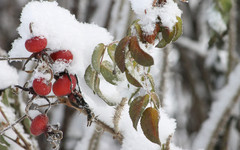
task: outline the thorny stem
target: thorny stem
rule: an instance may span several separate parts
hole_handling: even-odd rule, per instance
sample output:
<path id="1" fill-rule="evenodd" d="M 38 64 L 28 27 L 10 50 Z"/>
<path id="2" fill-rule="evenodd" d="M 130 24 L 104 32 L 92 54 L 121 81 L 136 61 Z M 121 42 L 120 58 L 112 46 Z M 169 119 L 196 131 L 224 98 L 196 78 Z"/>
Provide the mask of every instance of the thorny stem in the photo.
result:
<path id="1" fill-rule="evenodd" d="M 30 150 L 31 148 L 31 144 L 27 142 L 27 140 L 20 134 L 22 133 L 18 133 L 20 132 L 13 126 L 11 126 L 14 132 L 16 133 L 17 137 L 21 139 L 25 145 L 24 147 L 26 150 Z M 10 123 L 5 113 L 3 111 L 1 106 L 0 108 L 0 112 L 3 116 L 4 117 L 8 124 L 10 124 Z"/>
<path id="2" fill-rule="evenodd" d="M 119 125 L 118 127 L 121 116 L 121 114 L 123 110 L 125 104 L 127 100 L 127 98 L 123 98 L 121 102 L 120 103 L 116 108 L 115 114 L 113 119 L 114 127 L 115 132 L 118 133 L 119 131 Z"/>
<path id="3" fill-rule="evenodd" d="M 211 136 L 211 137 L 207 146 L 207 149 L 205 150 L 213 150 L 215 145 L 217 141 L 217 138 L 219 134 L 226 124 L 230 115 L 231 112 L 234 107 L 239 99 L 240 95 L 240 87 L 238 87 L 238 89 L 236 93 L 229 104 L 226 108 L 223 114 L 221 119 L 219 120 L 217 125 Z"/>
<path id="4" fill-rule="evenodd" d="M 118 132 L 117 134 L 115 131 L 115 130 L 100 120 L 96 117 L 94 117 L 93 120 L 93 122 L 100 126 L 103 130 L 108 132 L 112 134 L 114 137 L 115 138 L 121 143 L 123 139 L 123 135 L 122 134 Z M 68 98 L 64 97 L 59 97 L 59 101 L 63 104 L 67 106 L 75 109 L 80 112 L 81 112 L 86 115 L 88 115 L 86 111 L 82 109 L 75 107 L 70 103 Z"/>
<path id="5" fill-rule="evenodd" d="M 100 128 L 102 127 L 96 126 L 96 128 L 93 134 L 92 135 L 92 136 L 89 143 L 88 150 L 97 150 L 98 148 L 99 142 L 102 134 L 103 133 L 98 131 L 102 129 Z"/>

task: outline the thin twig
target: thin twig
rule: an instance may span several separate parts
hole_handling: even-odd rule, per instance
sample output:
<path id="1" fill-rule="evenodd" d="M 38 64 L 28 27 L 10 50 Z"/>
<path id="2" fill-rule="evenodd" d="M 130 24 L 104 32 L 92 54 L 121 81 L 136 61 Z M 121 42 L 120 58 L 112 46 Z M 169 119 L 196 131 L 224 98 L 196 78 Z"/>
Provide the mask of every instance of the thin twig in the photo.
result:
<path id="1" fill-rule="evenodd" d="M 237 11 L 236 4 L 235 0 L 231 0 L 232 4 L 232 7 L 230 13 L 229 30 L 229 39 L 228 56 L 228 66 L 226 76 L 226 84 L 228 83 L 229 77 L 230 74 L 236 64 L 236 57 L 234 56 L 237 56 L 235 49 L 236 50 L 237 28 L 236 30 L 237 23 L 236 22 L 236 17 Z"/>
<path id="2" fill-rule="evenodd" d="M 160 98 L 159 96 L 160 100 L 160 106 L 163 106 L 163 102 L 165 91 L 165 89 L 166 77 L 165 77 L 168 70 L 168 57 L 169 51 L 169 47 L 168 45 L 165 49 L 164 47 L 163 54 L 163 63 L 161 73 L 160 89 Z"/>
<path id="3" fill-rule="evenodd" d="M 29 58 L 27 57 L 23 57 L 15 58 L 1 57 L 0 56 L 0 61 L 6 60 L 10 61 L 8 60 L 27 60 Z"/>
<path id="4" fill-rule="evenodd" d="M 17 137 L 21 139 L 25 145 L 25 149 L 28 150 L 32 149 L 31 148 L 31 144 L 27 142 L 27 141 L 21 134 L 13 125 L 12 128 L 15 133 L 16 133 Z M 2 107 L 0 107 L 0 111 L 3 116 L 7 122 L 9 125 L 10 123 L 5 113 L 3 112 Z"/>

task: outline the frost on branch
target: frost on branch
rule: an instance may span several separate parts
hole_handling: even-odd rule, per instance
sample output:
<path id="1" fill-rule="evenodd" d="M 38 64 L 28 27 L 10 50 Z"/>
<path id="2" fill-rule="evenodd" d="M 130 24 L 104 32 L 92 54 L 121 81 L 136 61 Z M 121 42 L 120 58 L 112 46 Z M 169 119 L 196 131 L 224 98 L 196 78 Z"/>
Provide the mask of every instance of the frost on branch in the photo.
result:
<path id="1" fill-rule="evenodd" d="M 45 82 L 59 82 L 63 80 L 68 81 L 69 86 L 67 94 L 57 94 L 53 88 L 53 93 L 57 96 L 59 101 L 69 106 L 77 107 L 79 100 L 85 105 L 76 109 L 85 109 L 87 112 L 89 126 L 92 120 L 100 120 L 110 128 L 114 128 L 114 124 L 112 119 L 115 113 L 115 106 L 121 102 L 122 98 L 128 99 L 129 105 L 122 106 L 120 120 L 118 120 L 118 130 L 124 138 L 122 142 L 122 150 L 134 149 L 143 150 L 150 149 L 157 150 L 162 145 L 170 144 L 168 138 L 174 133 L 176 126 L 175 120 L 169 118 L 160 105 L 159 99 L 155 90 L 159 85 L 154 82 L 159 72 L 159 67 L 162 63 L 159 59 L 159 49 L 154 46 L 154 42 L 143 41 L 139 33 L 143 30 L 146 34 L 150 34 L 156 28 L 155 34 L 153 40 L 160 33 L 162 33 L 162 39 L 166 43 L 162 47 L 178 38 L 182 32 L 182 21 L 180 17 L 181 12 L 173 1 L 169 0 L 168 2 L 156 6 L 150 1 L 152 6 L 146 9 L 146 15 L 144 8 L 142 12 L 136 9 L 136 13 L 140 12 L 147 18 L 139 18 L 139 25 L 137 20 L 134 25 L 130 27 L 130 33 L 120 41 L 112 42 L 112 36 L 104 29 L 92 24 L 86 24 L 80 23 L 66 10 L 58 6 L 57 2 L 30 2 L 24 8 L 20 18 L 21 23 L 18 29 L 20 37 L 14 41 L 12 50 L 8 53 L 10 57 L 30 57 L 29 62 L 33 63 L 35 59 L 37 65 L 33 73 L 33 78 L 37 77 L 42 72 L 45 76 L 51 74 L 51 78 Z M 25 41 L 36 36 L 44 36 L 47 40 L 47 44 L 46 48 L 38 53 L 30 53 L 26 50 L 24 45 Z M 69 50 L 73 55 L 73 60 L 67 65 L 60 65 L 52 61 L 51 54 L 61 50 Z M 31 82 L 29 82 L 29 86 L 22 89 L 30 92 L 30 109 L 33 101 L 37 97 L 45 98 L 48 102 L 49 107 L 45 111 L 45 115 L 50 110 L 52 101 L 47 100 L 46 95 L 39 95 L 36 91 L 32 91 Z M 141 105 L 135 100 L 144 95 L 147 95 L 144 104 L 144 108 L 139 110 L 134 104 Z M 137 110 L 140 114 L 129 115 L 129 111 L 130 107 Z M 51 128 L 50 133 L 54 133 L 58 130 L 58 126 L 55 128 Z M 154 19 L 149 22 L 148 15 L 153 14 Z M 169 9 L 174 9 L 177 11 L 172 14 Z M 132 1 L 134 9 L 137 1 Z M 78 79 L 79 89 L 78 88 L 76 79 Z M 95 114 L 96 118 L 92 115 L 91 111 Z M 151 27 L 145 26 L 150 23 Z M 72 77 L 75 73 L 77 78 Z M 168 14 L 170 18 L 166 20 Z M 156 19 L 160 17 L 161 21 Z M 28 69 L 30 65 L 25 66 Z M 153 45 L 149 46 L 149 43 Z"/>

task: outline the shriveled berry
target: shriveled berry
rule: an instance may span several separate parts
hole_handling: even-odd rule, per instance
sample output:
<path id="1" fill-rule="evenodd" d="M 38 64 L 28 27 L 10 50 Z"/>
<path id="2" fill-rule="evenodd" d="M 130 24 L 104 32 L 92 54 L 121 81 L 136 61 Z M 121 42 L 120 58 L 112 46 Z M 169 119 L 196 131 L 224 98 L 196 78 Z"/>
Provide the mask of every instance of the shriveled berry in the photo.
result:
<path id="1" fill-rule="evenodd" d="M 39 115 L 33 119 L 30 127 L 30 130 L 33 135 L 37 136 L 47 131 L 47 125 L 49 120 L 47 116 L 43 114 L 41 114 Z"/>
<path id="2" fill-rule="evenodd" d="M 26 40 L 25 44 L 25 48 L 30 52 L 34 53 L 39 52 L 46 48 L 47 44 L 47 39 L 45 37 L 41 36 L 36 36 L 30 39 Z"/>
<path id="3" fill-rule="evenodd" d="M 37 78 L 33 80 L 33 82 L 32 86 L 34 90 L 36 93 L 37 94 L 41 96 L 43 96 L 48 95 L 51 91 L 52 83 L 47 81 L 45 78 L 39 77 L 41 78 Z"/>
<path id="4" fill-rule="evenodd" d="M 53 59 L 54 63 L 56 61 L 64 61 L 66 63 L 70 63 L 73 59 L 73 53 L 72 55 L 71 51 L 67 50 L 62 50 L 55 52 L 51 54 L 50 53 L 50 57 Z"/>
<path id="5" fill-rule="evenodd" d="M 75 76 L 71 75 L 70 74 L 71 81 L 70 82 L 69 78 L 67 74 L 65 74 L 62 76 L 58 79 L 57 79 L 53 85 L 53 93 L 57 96 L 63 96 L 67 95 L 71 93 L 71 82 L 72 80 L 72 90 L 74 90 L 76 86 L 76 80 Z"/>

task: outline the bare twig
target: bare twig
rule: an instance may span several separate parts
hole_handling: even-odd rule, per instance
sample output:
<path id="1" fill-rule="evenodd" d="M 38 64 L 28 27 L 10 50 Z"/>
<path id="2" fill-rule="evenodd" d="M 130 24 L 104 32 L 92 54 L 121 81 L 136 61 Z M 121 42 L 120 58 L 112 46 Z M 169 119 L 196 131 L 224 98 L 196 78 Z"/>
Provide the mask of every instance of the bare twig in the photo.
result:
<path id="1" fill-rule="evenodd" d="M 227 122 L 233 107 L 235 106 L 240 97 L 240 87 L 239 87 L 236 93 L 229 104 L 226 108 L 223 114 L 221 119 L 219 120 L 217 125 L 213 133 L 212 134 L 210 139 L 206 150 L 213 150 L 215 145 L 217 141 L 217 138 L 219 134 L 223 128 L 226 124 Z"/>
<path id="2" fill-rule="evenodd" d="M 15 58 L 1 57 L 0 56 L 0 61 L 5 60 L 9 60 L 7 61 L 12 60 L 27 60 L 29 58 L 27 57 L 23 57 Z"/>
<path id="3" fill-rule="evenodd" d="M 32 149 L 31 148 L 31 144 L 27 142 L 27 141 L 15 127 L 11 125 L 11 126 L 13 130 L 16 134 L 18 138 L 22 140 L 22 141 L 25 145 L 25 149 L 28 150 Z M 9 125 L 10 123 L 6 115 L 2 109 L 2 107 L 0 107 L 0 112 L 3 116 L 7 122 Z"/>
<path id="4" fill-rule="evenodd" d="M 163 102 L 165 91 L 165 87 L 166 77 L 165 77 L 168 70 L 168 57 L 169 51 L 169 47 L 168 45 L 165 49 L 164 47 L 163 54 L 163 63 L 161 73 L 160 89 L 160 98 L 159 96 L 160 100 L 160 105 L 163 106 Z"/>
<path id="5" fill-rule="evenodd" d="M 230 13 L 229 30 L 229 39 L 228 56 L 228 66 L 226 76 L 226 85 L 228 82 L 229 76 L 231 72 L 234 68 L 234 67 L 236 64 L 236 60 L 237 60 L 235 56 L 237 56 L 236 51 L 236 44 L 237 34 L 237 30 L 236 25 L 237 27 L 236 19 L 237 11 L 236 4 L 235 0 L 231 0 L 232 2 L 232 7 Z"/>
<path id="6" fill-rule="evenodd" d="M 100 120 L 96 117 L 95 116 L 93 122 L 100 126 L 103 130 L 108 132 L 113 135 L 113 137 L 119 141 L 121 143 L 123 139 L 123 135 L 122 134 L 118 132 L 117 134 L 115 131 L 115 130 Z M 83 109 L 78 108 L 74 106 L 70 103 L 68 98 L 64 97 L 59 97 L 59 101 L 63 104 L 69 107 L 73 108 L 78 111 L 86 115 L 88 115 L 86 111 Z"/>

